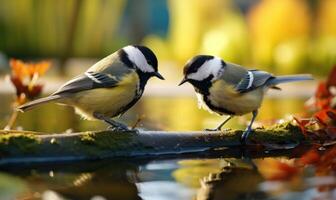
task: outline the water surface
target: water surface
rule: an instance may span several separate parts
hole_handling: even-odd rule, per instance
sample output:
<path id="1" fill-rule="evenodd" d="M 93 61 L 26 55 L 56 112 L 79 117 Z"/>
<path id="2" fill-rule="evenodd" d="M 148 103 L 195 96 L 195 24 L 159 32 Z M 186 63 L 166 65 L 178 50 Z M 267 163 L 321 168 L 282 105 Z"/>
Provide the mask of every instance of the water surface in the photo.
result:
<path id="1" fill-rule="evenodd" d="M 160 157 L 153 159 L 139 159 L 92 161 L 75 163 L 47 164 L 41 166 L 21 165 L 0 167 L 0 199 L 20 199 L 73 200 L 90 199 L 94 200 L 113 199 L 119 200 L 136 199 L 163 200 L 174 199 L 178 200 L 233 199 L 329 199 L 336 198 L 336 193 L 334 187 L 328 190 L 321 190 L 321 184 L 305 184 L 316 177 L 316 168 L 312 165 L 302 169 L 299 176 L 283 181 L 269 181 L 267 173 L 262 167 L 271 168 L 266 165 L 270 161 L 289 163 L 295 163 L 304 152 L 303 150 L 290 152 L 281 152 L 275 156 L 262 151 L 265 157 L 251 157 L 243 151 L 239 154 L 230 154 L 219 152 L 215 154 L 193 155 L 184 155 L 172 157 Z M 141 117 L 138 127 L 157 130 L 201 130 L 205 128 L 214 127 L 223 119 L 218 116 L 198 109 L 196 100 L 191 98 L 169 98 L 145 97 L 119 120 L 132 126 Z M 81 120 L 70 108 L 49 104 L 24 114 L 20 114 L 17 125 L 26 130 L 49 132 L 81 131 L 103 129 L 107 126 L 100 122 L 92 122 Z M 257 121 L 264 123 L 273 123 L 275 119 L 286 118 L 288 113 L 298 113 L 302 110 L 304 101 L 300 99 L 268 99 L 264 103 Z M 10 104 L 12 97 L 4 94 L 0 99 L 0 104 L 4 107 L 0 111 L 0 125 L 4 126 L 10 112 Z M 226 126 L 233 128 L 244 128 L 251 116 L 237 117 Z M 331 182 L 336 185 L 335 177 L 327 173 L 326 177 L 331 177 Z M 316 179 L 324 184 L 331 183 L 320 178 Z"/>

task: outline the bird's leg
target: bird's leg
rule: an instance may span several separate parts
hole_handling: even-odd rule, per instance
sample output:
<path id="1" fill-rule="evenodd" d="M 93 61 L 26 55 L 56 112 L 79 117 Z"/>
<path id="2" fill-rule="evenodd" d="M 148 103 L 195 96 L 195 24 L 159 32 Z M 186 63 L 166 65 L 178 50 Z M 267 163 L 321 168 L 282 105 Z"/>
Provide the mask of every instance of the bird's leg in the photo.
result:
<path id="1" fill-rule="evenodd" d="M 241 140 L 241 142 L 244 146 L 246 143 L 247 139 L 249 135 L 252 130 L 253 121 L 254 123 L 256 116 L 257 118 L 258 110 L 256 110 L 252 112 L 252 116 L 253 115 L 250 123 L 242 135 Z"/>
<path id="2" fill-rule="evenodd" d="M 121 123 L 115 121 L 99 113 L 94 113 L 93 116 L 98 119 L 101 120 L 110 125 L 109 129 L 115 130 L 118 131 L 127 131 L 130 129 L 127 126 Z"/>
<path id="3" fill-rule="evenodd" d="M 213 129 L 204 129 L 207 131 L 220 131 L 223 126 L 231 119 L 234 117 L 231 115 L 229 115 L 217 128 Z"/>

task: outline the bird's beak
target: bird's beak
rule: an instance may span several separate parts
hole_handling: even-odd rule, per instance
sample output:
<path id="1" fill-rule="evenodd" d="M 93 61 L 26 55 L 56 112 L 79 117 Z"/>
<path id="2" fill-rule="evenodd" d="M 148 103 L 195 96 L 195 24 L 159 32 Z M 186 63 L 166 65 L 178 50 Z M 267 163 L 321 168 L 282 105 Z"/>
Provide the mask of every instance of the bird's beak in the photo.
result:
<path id="1" fill-rule="evenodd" d="M 163 80 L 165 80 L 163 76 L 159 73 L 158 72 L 154 72 L 154 76 L 155 76 L 160 79 Z"/>
<path id="2" fill-rule="evenodd" d="M 190 81 L 188 80 L 190 79 L 184 78 L 179 84 L 178 86 L 180 86 L 186 82 Z"/>

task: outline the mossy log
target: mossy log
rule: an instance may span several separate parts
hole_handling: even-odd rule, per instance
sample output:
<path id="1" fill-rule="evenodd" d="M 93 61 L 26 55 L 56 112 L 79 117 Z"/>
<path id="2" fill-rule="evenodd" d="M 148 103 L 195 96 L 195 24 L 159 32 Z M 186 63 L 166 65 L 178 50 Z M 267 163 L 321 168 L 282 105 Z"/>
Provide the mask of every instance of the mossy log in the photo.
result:
<path id="1" fill-rule="evenodd" d="M 241 146 L 240 137 L 243 131 L 239 130 L 228 130 L 220 132 L 209 132 L 205 131 L 191 132 L 142 131 L 117 132 L 111 131 L 82 132 L 78 133 L 43 134 L 35 132 L 11 130 L 13 131 L 0 131 L 0 165 L 27 162 L 59 162 L 81 160 L 88 160 L 127 157 L 149 157 L 187 153 L 189 154 L 202 152 L 220 148 Z M 294 146 L 301 143 L 307 143 L 299 128 L 291 123 L 282 123 L 269 128 L 257 128 L 251 133 L 250 138 L 251 143 L 256 142 L 260 144 L 268 144 L 279 145 L 283 147 Z"/>

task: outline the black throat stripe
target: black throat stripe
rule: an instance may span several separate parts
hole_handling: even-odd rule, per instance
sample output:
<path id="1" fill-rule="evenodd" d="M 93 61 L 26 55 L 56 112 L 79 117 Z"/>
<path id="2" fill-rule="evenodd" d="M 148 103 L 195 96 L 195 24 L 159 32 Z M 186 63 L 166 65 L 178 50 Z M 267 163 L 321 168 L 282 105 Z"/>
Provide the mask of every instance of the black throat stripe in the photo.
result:
<path id="1" fill-rule="evenodd" d="M 212 87 L 212 83 L 211 81 L 213 77 L 213 75 L 211 75 L 202 81 L 196 81 L 192 80 L 190 81 L 191 83 L 194 87 L 196 92 L 202 94 L 205 104 L 212 110 L 218 113 L 223 114 L 231 115 L 235 115 L 235 112 L 231 111 L 228 109 L 220 107 L 214 106 L 211 102 L 209 98 L 208 98 L 210 94 L 209 89 L 210 88 Z"/>
<path id="2" fill-rule="evenodd" d="M 130 60 L 126 52 L 122 49 L 120 49 L 118 53 L 120 59 L 122 63 L 124 63 L 127 67 L 132 68 L 134 68 L 134 65 Z"/>

